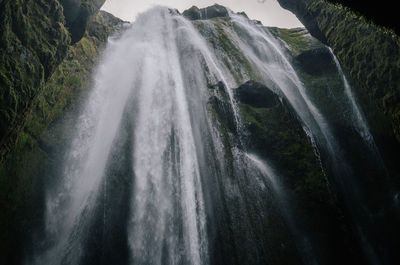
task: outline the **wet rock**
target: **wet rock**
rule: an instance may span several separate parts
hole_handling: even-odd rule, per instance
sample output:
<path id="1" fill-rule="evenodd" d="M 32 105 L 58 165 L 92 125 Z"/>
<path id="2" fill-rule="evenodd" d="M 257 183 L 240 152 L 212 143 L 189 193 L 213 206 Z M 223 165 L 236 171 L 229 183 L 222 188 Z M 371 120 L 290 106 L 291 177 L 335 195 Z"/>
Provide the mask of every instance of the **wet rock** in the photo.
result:
<path id="1" fill-rule="evenodd" d="M 216 4 L 215 5 L 200 9 L 198 7 L 194 6 L 187 10 L 183 11 L 183 16 L 191 20 L 208 19 L 210 19 L 220 17 L 229 17 L 229 13 L 226 7 Z"/>
<path id="2" fill-rule="evenodd" d="M 260 108 L 265 107 L 267 108 L 276 105 L 279 101 L 278 97 L 267 87 L 257 82 L 251 80 L 241 85 L 241 86 L 236 89 L 235 94 L 238 100 L 244 104 L 248 104 L 252 106 Z"/>
<path id="3" fill-rule="evenodd" d="M 191 20 L 196 20 L 201 19 L 201 13 L 199 8 L 195 6 L 192 6 L 190 9 L 186 10 L 183 12 L 183 16 Z"/>
<path id="4" fill-rule="evenodd" d="M 343 206 L 337 199 L 337 192 L 331 188 L 327 177 L 321 169 L 322 165 L 315 154 L 312 143 L 303 129 L 302 124 L 295 112 L 284 98 L 280 99 L 276 94 L 269 92 L 258 96 L 262 98 L 269 99 L 268 104 L 260 104 L 253 93 L 249 99 L 238 98 L 242 120 L 248 132 L 245 142 L 248 152 L 256 154 L 264 160 L 268 161 L 278 169 L 281 185 L 285 187 L 287 196 L 292 199 L 291 205 L 296 217 L 296 224 L 303 230 L 304 235 L 308 235 L 311 241 L 321 243 L 316 252 L 323 251 L 325 256 L 320 258 L 321 264 L 336 264 L 344 257 L 354 260 L 358 258 L 359 254 L 352 240 L 352 235 L 348 232 L 349 226 L 343 219 Z M 270 91 L 267 87 L 252 81 L 241 86 L 243 91 Z M 345 249 L 343 256 L 337 255 L 338 249 Z"/>
<path id="5" fill-rule="evenodd" d="M 53 1 L 41 0 L 29 0 L 25 1 L 0 1 L 1 14 L 0 19 L 0 161 L 4 158 L 8 152 L 14 148 L 15 138 L 23 123 L 27 112 L 31 106 L 34 98 L 41 92 L 43 86 L 66 55 L 71 44 L 80 40 L 84 34 L 88 22 L 100 8 L 105 0 L 57 0 Z"/>
<path id="6" fill-rule="evenodd" d="M 249 19 L 249 18 L 245 12 L 239 12 L 236 14 L 244 16 L 245 18 Z"/>
<path id="7" fill-rule="evenodd" d="M 208 86 L 212 91 L 208 102 L 211 106 L 216 115 L 223 126 L 231 132 L 236 132 L 236 128 L 234 114 L 231 103 L 229 97 L 227 93 L 227 89 L 223 82 L 219 81 L 217 84 Z"/>
<path id="8" fill-rule="evenodd" d="M 85 32 L 88 23 L 92 17 L 101 7 L 104 4 L 105 0 L 59 0 L 63 6 L 64 13 L 66 20 L 67 26 L 71 34 L 72 43 L 79 41 L 83 36 Z"/>
<path id="9" fill-rule="evenodd" d="M 294 58 L 299 67 L 305 72 L 312 75 L 320 75 L 322 74 L 336 71 L 336 67 L 332 55 L 327 48 L 323 47 L 324 48 L 320 48 L 308 50 L 301 53 Z"/>
<path id="10" fill-rule="evenodd" d="M 358 94 L 363 96 L 361 99 L 366 108 L 370 108 L 371 105 L 386 116 L 391 122 L 392 130 L 400 143 L 400 101 L 396 100 L 400 92 L 400 70 L 399 66 L 400 62 L 400 38 L 395 33 L 371 23 L 366 19 L 355 13 L 350 9 L 321 0 L 278 0 L 281 6 L 293 12 L 314 37 L 331 47 L 347 74 L 355 84 L 355 88 Z M 388 99 L 391 103 L 387 105 Z"/>

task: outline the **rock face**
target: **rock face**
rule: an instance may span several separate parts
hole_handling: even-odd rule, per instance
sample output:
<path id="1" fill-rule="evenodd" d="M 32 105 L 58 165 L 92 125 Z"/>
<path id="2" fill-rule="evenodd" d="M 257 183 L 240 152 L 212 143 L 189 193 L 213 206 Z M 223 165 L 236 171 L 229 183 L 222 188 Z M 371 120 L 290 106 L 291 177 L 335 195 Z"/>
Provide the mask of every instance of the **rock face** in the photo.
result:
<path id="1" fill-rule="evenodd" d="M 355 80 L 345 67 L 344 71 L 351 84 L 368 123 L 370 130 L 374 136 L 386 166 L 384 170 L 374 162 L 373 152 L 366 152 L 352 119 L 353 111 L 349 106 L 349 98 L 344 94 L 343 80 L 334 63 L 332 55 L 327 47 L 303 29 L 282 29 L 270 28 L 269 32 L 282 40 L 282 46 L 287 48 L 288 57 L 305 87 L 306 92 L 326 119 L 338 143 L 347 150 L 343 152 L 343 157 L 352 167 L 357 177 L 357 182 L 365 197 L 365 206 L 372 210 L 369 218 L 361 218 L 367 227 L 376 227 L 370 229 L 372 241 L 378 249 L 385 244 L 384 250 L 377 254 L 391 264 L 390 260 L 397 260 L 395 247 L 398 239 L 397 211 L 393 206 L 393 197 L 400 185 L 398 158 L 400 149 L 392 128 L 393 121 L 386 116 L 382 107 L 378 107 L 374 97 L 369 97 L 359 84 L 362 80 Z M 326 248 L 320 245 L 326 264 L 337 264 L 350 259 L 349 263 L 365 264 L 368 262 L 359 258 L 365 256 L 356 241 L 357 233 L 352 227 L 349 215 L 352 210 L 343 205 L 343 192 L 338 189 L 337 182 L 328 172 L 327 177 L 331 198 L 319 196 L 317 191 L 327 194 L 323 187 L 324 180 L 310 168 L 297 170 L 302 176 L 296 177 L 295 172 L 284 172 L 290 186 L 297 182 L 297 188 L 293 188 L 295 196 L 305 203 L 308 213 L 301 216 L 315 216 L 308 221 L 311 226 L 309 231 L 313 231 L 313 225 L 318 232 L 325 227 L 341 226 L 340 231 L 319 233 L 325 239 L 320 242 L 329 242 L 333 244 Z M 252 151 L 265 155 L 267 160 L 276 155 L 274 162 L 280 169 L 293 167 L 290 157 L 301 157 L 308 152 L 299 150 L 309 150 L 310 143 L 302 142 L 291 134 L 301 138 L 305 136 L 289 108 L 280 104 L 272 108 L 261 108 L 242 102 L 241 111 L 251 136 L 249 144 Z M 215 31 L 208 29 L 199 21 L 193 22 L 216 51 L 222 51 L 230 56 L 220 56 L 230 69 L 235 69 L 238 64 L 241 70 L 251 69 L 251 67 L 232 42 L 228 33 L 231 29 L 229 19 L 217 18 L 212 20 Z M 262 82 L 255 72 L 250 71 L 233 77 L 242 85 L 248 79 Z M 385 60 L 392 66 L 391 55 L 386 55 L 378 60 Z M 371 67 L 370 72 L 364 72 L 363 76 L 382 71 Z M 319 153 L 323 161 L 327 157 L 326 149 Z M 305 158 L 300 164 L 308 166 L 311 160 Z M 224 128 L 227 117 L 221 117 L 220 122 Z M 322 163 L 324 168 L 329 172 L 330 163 Z M 326 23 L 335 19 L 334 13 L 332 19 L 326 14 Z M 343 245 L 348 252 L 337 251 L 333 249 L 342 249 Z M 339 30 L 332 27 L 331 32 L 337 32 L 339 38 Z M 313 202 L 320 201 L 321 210 Z M 371 41 L 363 39 L 370 45 L 376 45 Z M 359 45 L 358 49 L 370 49 Z M 214 111 L 218 113 L 228 113 L 228 111 Z M 360 58 L 365 65 L 367 59 Z M 313 66 L 315 59 L 319 67 Z M 350 23 L 342 18 L 343 24 Z M 325 216 L 318 216 L 326 210 Z M 300 5 L 301 1 L 291 1 Z M 353 44 L 348 42 L 349 49 Z M 379 230 L 379 226 L 386 228 Z M 290 120 L 288 124 L 283 121 Z M 380 34 L 379 29 L 376 34 Z"/>
<path id="2" fill-rule="evenodd" d="M 226 7 L 216 4 L 215 5 L 208 7 L 200 9 L 198 7 L 194 6 L 189 9 L 184 11 L 183 14 L 185 17 L 191 20 L 208 19 L 210 19 L 220 17 L 227 17 L 229 16 L 228 11 Z"/>
<path id="3" fill-rule="evenodd" d="M 96 64 L 97 59 L 109 35 L 117 30 L 122 25 L 122 21 L 105 12 L 101 11 L 92 20 L 88 25 L 85 35 L 79 42 L 67 48 L 65 59 L 58 65 L 45 83 L 41 84 L 40 90 L 32 101 L 32 105 L 24 118 L 24 124 L 21 129 L 17 130 L 15 144 L 10 152 L 0 162 L 0 206 L 2 210 L 0 214 L 0 249 L 1 261 L 5 264 L 21 264 L 21 260 L 26 253 L 22 253 L 25 244 L 29 244 L 29 232 L 35 227 L 39 226 L 42 219 L 44 198 L 40 194 L 43 190 L 43 180 L 59 159 L 59 149 L 67 139 L 63 136 L 64 124 L 70 117 L 69 113 L 76 111 L 81 98 L 90 84 L 91 73 Z"/>
<path id="4" fill-rule="evenodd" d="M 105 0 L 60 0 L 60 2 L 64 8 L 64 14 L 66 19 L 66 23 L 67 27 L 71 33 L 72 44 L 78 41 L 83 37 L 85 32 L 87 24 L 90 19 L 101 7 L 104 4 Z"/>
<path id="5" fill-rule="evenodd" d="M 352 87 L 355 95 L 368 123 L 369 129 L 374 137 L 386 167 L 383 171 L 378 170 L 381 166 L 374 163 L 370 152 L 365 152 L 365 148 L 356 138 L 354 127 L 346 117 L 352 113 L 333 105 L 334 102 L 347 102 L 341 92 L 342 86 L 337 80 L 338 71 L 331 67 L 325 67 L 321 75 L 312 70 L 313 58 L 316 50 L 326 53 L 326 47 L 315 45 L 310 46 L 304 45 L 308 37 L 295 32 L 280 32 L 280 36 L 289 44 L 299 75 L 308 89 L 309 95 L 317 102 L 317 106 L 329 121 L 331 127 L 341 146 L 352 146 L 352 150 L 346 150 L 343 155 L 351 166 L 358 177 L 358 185 L 365 193 L 365 205 L 370 208 L 373 213 L 372 221 L 367 226 L 373 223 L 385 229 L 370 229 L 374 235 L 373 243 L 378 250 L 376 254 L 385 264 L 397 263 L 400 258 L 395 249 L 398 244 L 398 215 L 393 207 L 393 195 L 400 185 L 400 169 L 397 161 L 400 154 L 398 112 L 400 103 L 398 99 L 399 91 L 399 45 L 398 37 L 375 26 L 370 24 L 350 11 L 323 1 L 296 1 L 297 8 L 305 3 L 309 4 L 304 11 L 308 15 L 313 12 L 311 18 L 317 25 L 326 38 L 326 43 L 330 46 L 342 65 Z M 383 220 L 382 211 L 387 217 Z M 290 39 L 295 36 L 296 42 Z M 329 60 L 323 60 L 330 65 Z"/>
<path id="6" fill-rule="evenodd" d="M 347 72 L 358 88 L 358 93 L 364 101 L 373 100 L 377 106 L 384 112 L 387 118 L 391 120 L 393 131 L 399 142 L 400 140 L 400 41 L 398 36 L 391 32 L 375 25 L 358 16 L 348 9 L 322 0 L 278 0 L 281 6 L 293 12 L 307 28 L 311 34 L 324 43 L 330 46 Z"/>
<path id="7" fill-rule="evenodd" d="M 277 96 L 269 89 L 263 85 L 254 81 L 250 80 L 239 87 L 235 90 L 236 96 L 240 102 L 259 108 L 265 107 L 267 108 L 276 105 L 278 102 Z"/>
<path id="8" fill-rule="evenodd" d="M 105 0 L 87 0 L 83 1 L 73 0 L 55 1 L 35 0 L 0 1 L 1 14 L 0 19 L 0 138 L 0 152 L 1 160 L 9 150 L 13 148 L 16 133 L 22 126 L 25 114 L 31 105 L 33 100 L 41 90 L 45 82 L 64 58 L 71 43 L 79 40 L 85 31 L 87 22 L 100 8 Z"/>
<path id="9" fill-rule="evenodd" d="M 342 219 L 343 213 L 343 207 L 338 199 L 338 192 L 329 188 L 329 182 L 324 175 L 317 160 L 311 143 L 304 131 L 300 122 L 286 100 L 280 98 L 266 87 L 256 82 L 250 81 L 238 88 L 243 90 L 264 92 L 268 91 L 269 104 L 265 105 L 255 104 L 246 100 L 242 97 L 238 98 L 243 119 L 249 133 L 247 143 L 250 152 L 255 153 L 271 162 L 279 169 L 288 197 L 293 199 L 291 203 L 297 218 L 297 224 L 303 232 L 309 236 L 308 240 L 325 241 L 325 245 L 315 249 L 315 253 L 324 252 L 323 256 L 318 257 L 321 264 L 335 264 L 344 258 L 355 263 L 362 255 L 349 232 L 350 226 Z M 346 249 L 345 253 L 338 254 L 333 249 Z M 276 238 L 282 237 L 282 231 L 277 233 Z M 279 261 L 283 263 L 287 258 L 281 257 Z M 288 250 L 288 255 L 295 255 Z M 292 262 L 288 261 L 288 264 L 295 264 Z M 317 235 L 314 231 L 318 231 Z"/>
<path id="10" fill-rule="evenodd" d="M 357 176 L 358 187 L 365 192 L 365 206 L 370 208 L 373 213 L 371 218 L 375 224 L 381 224 L 382 230 L 372 232 L 380 235 L 375 237 L 373 244 L 385 245 L 383 252 L 378 251 L 377 255 L 388 264 L 394 263 L 400 258 L 395 250 L 398 234 L 396 222 L 400 221 L 396 216 L 396 211 L 393 207 L 392 190 L 398 189 L 400 180 L 398 160 L 400 148 L 392 130 L 391 121 L 386 118 L 382 110 L 376 106 L 375 101 L 367 96 L 358 94 L 356 98 L 364 100 L 358 102 L 364 114 L 386 167 L 383 171 L 374 161 L 373 152 L 365 152 L 366 148 L 359 139 L 353 123 L 355 119 L 349 119 L 353 111 L 345 107 L 348 99 L 343 92 L 343 80 L 340 80 L 338 70 L 332 63 L 332 56 L 327 48 L 321 43 L 315 42 L 308 33 L 297 29 L 272 29 L 273 34 L 285 41 L 288 45 L 288 51 L 291 55 L 296 71 L 307 89 L 307 93 L 324 116 L 329 121 L 329 125 L 339 144 L 344 147 L 349 146 L 353 148 L 343 151 L 343 155 L 354 171 Z M 340 191 L 332 184 L 333 197 L 341 198 Z M 345 255 L 353 256 L 354 262 L 363 263 L 367 261 L 357 261 L 357 252 Z M 358 87 L 356 82 L 350 79 L 354 92 Z M 313 66 L 314 61 L 324 68 L 320 70 Z M 386 213 L 388 217 L 383 221 L 382 212 Z M 309 191 L 312 195 L 318 189 L 314 188 Z M 330 179 L 331 184 L 336 180 Z M 332 242 L 340 242 L 332 239 Z M 352 249 L 358 249 L 354 245 Z M 321 156 L 325 157 L 322 151 Z M 330 165 L 325 165 L 328 169 Z"/>
<path id="11" fill-rule="evenodd" d="M 313 75 L 319 75 L 325 72 L 330 72 L 335 71 L 336 67 L 334 62 L 333 57 L 329 50 L 324 47 L 321 48 L 305 51 L 294 58 L 297 64 L 304 72 Z"/>
<path id="12" fill-rule="evenodd" d="M 373 2 L 367 2 L 359 0 L 326 0 L 332 3 L 340 4 L 344 6 L 348 7 L 359 14 L 366 17 L 368 21 L 372 21 L 377 24 L 381 26 L 389 28 L 395 30 L 398 35 L 400 34 L 400 26 L 398 22 L 397 15 L 397 7 L 395 2 L 386 2 L 385 5 L 378 5 Z"/>

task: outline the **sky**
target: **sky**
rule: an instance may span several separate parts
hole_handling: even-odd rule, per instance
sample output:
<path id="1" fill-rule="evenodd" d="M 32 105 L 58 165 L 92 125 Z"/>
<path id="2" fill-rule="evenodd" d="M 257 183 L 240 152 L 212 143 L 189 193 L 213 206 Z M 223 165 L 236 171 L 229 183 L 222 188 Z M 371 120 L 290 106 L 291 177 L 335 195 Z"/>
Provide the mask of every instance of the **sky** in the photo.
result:
<path id="1" fill-rule="evenodd" d="M 139 12 L 140 13 L 155 5 L 161 5 L 175 8 L 182 12 L 194 5 L 200 8 L 212 5 L 216 3 L 228 7 L 234 11 L 237 12 L 243 11 L 252 19 L 260 20 L 265 26 L 274 26 L 284 28 L 288 28 L 301 27 L 302 25 L 292 13 L 280 7 L 277 0 L 107 0 L 102 8 L 102 9 L 126 21 L 133 21 Z"/>

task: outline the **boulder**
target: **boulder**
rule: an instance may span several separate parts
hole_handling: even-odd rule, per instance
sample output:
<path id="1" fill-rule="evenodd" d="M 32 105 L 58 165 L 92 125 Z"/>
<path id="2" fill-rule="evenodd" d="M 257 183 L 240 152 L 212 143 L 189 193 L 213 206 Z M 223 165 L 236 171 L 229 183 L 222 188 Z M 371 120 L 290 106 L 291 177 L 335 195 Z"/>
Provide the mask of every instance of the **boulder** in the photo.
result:
<path id="1" fill-rule="evenodd" d="M 44 84 L 65 57 L 71 44 L 80 40 L 84 34 L 89 20 L 100 8 L 105 0 L 56 0 L 52 1 L 42 0 L 17 0 L 15 1 L 0 1 L 1 14 L 0 19 L 0 161 L 4 159 L 7 153 L 14 148 L 16 135 L 23 124 L 27 111 L 31 107 L 33 100 L 40 92 Z"/>
<path id="2" fill-rule="evenodd" d="M 184 11 L 182 15 L 191 20 L 208 19 L 216 18 L 221 17 L 229 17 L 229 12 L 227 8 L 223 6 L 216 4 L 215 5 L 200 9 L 198 7 L 194 6 L 189 9 Z"/>
<path id="3" fill-rule="evenodd" d="M 335 62 L 332 55 L 326 47 L 320 48 L 307 50 L 301 53 L 295 57 L 295 61 L 300 68 L 305 72 L 312 75 L 320 75 L 324 73 L 328 73 L 336 70 Z"/>
<path id="4" fill-rule="evenodd" d="M 67 28 L 68 28 L 71 34 L 72 43 L 75 43 L 80 40 L 83 36 L 85 32 L 87 24 L 90 20 L 94 14 L 96 14 L 103 4 L 104 4 L 105 0 L 59 0 L 63 6 L 64 10 L 64 15 L 66 19 Z"/>
<path id="5" fill-rule="evenodd" d="M 257 82 L 251 80 L 239 86 L 235 91 L 235 94 L 237 98 L 241 103 L 248 104 L 255 107 L 260 108 L 264 107 L 267 108 L 275 105 L 279 102 L 279 98 L 267 87 Z"/>

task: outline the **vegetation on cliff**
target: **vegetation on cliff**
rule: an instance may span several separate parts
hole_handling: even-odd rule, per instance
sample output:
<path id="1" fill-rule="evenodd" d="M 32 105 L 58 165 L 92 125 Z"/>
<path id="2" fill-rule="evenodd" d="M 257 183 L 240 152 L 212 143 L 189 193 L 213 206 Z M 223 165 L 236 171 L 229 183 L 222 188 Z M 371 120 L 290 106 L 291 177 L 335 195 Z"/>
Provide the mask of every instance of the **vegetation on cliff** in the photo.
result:
<path id="1" fill-rule="evenodd" d="M 105 0 L 89 0 L 81 1 L 67 0 L 59 1 L 31 0 L 25 1 L 17 0 L 15 1 L 0 1 L 0 132 L 0 161 L 4 159 L 5 155 L 14 148 L 16 135 L 23 125 L 27 111 L 31 106 L 34 99 L 41 91 L 45 83 L 64 58 L 71 43 L 71 39 L 75 42 L 81 38 L 86 28 L 86 24 L 102 5 Z"/>
<path id="2" fill-rule="evenodd" d="M 281 5 L 295 13 L 302 22 L 316 38 L 330 46 L 352 80 L 357 90 L 357 94 L 367 108 L 364 109 L 370 109 L 376 106 L 384 113 L 390 122 L 396 137 L 400 142 L 400 41 L 398 36 L 393 32 L 375 25 L 347 8 L 337 4 L 333 4 L 323 0 L 278 0 Z"/>
<path id="3" fill-rule="evenodd" d="M 65 27 L 65 20 L 62 7 L 58 1 L 26 1 L 7 1 L 2 3 L 2 12 L 0 18 L 0 57 L 1 55 L 0 65 L 0 155 L 4 156 L 4 145 L 9 138 L 10 134 L 19 128 L 23 118 L 23 113 L 31 106 L 31 102 L 53 70 L 62 60 L 68 48 L 70 41 L 70 36 L 68 31 Z"/>

